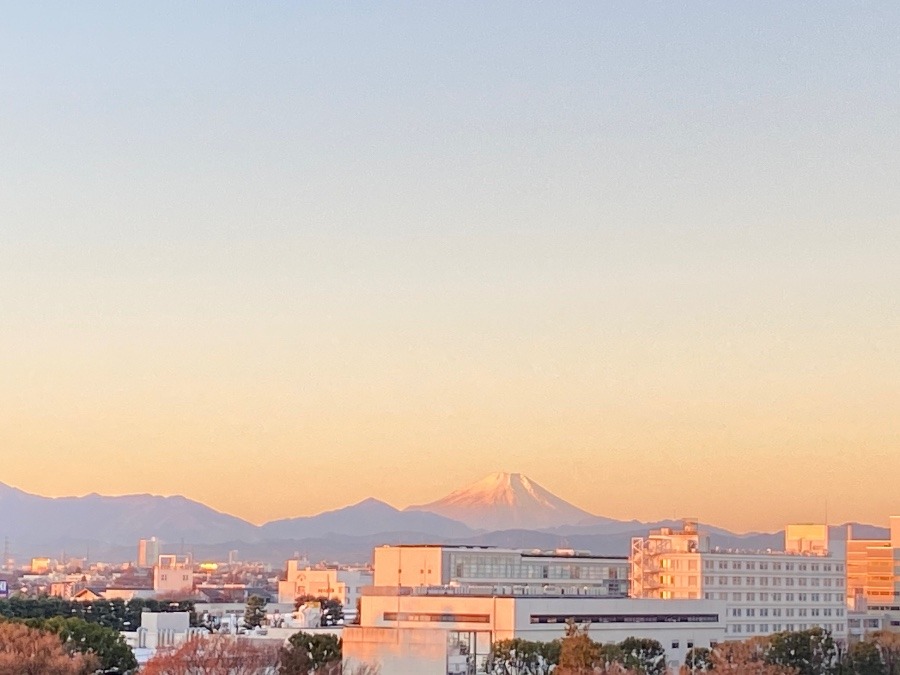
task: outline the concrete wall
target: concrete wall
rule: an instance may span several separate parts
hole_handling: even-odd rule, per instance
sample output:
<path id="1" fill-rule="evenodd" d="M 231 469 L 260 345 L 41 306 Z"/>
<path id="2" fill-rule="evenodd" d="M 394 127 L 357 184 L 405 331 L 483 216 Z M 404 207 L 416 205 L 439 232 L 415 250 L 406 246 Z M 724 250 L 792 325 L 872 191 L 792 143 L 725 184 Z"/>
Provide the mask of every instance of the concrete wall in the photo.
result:
<path id="1" fill-rule="evenodd" d="M 373 585 L 378 586 L 442 586 L 443 559 L 441 547 L 409 546 L 385 546 L 374 548 L 374 574 Z"/>
<path id="2" fill-rule="evenodd" d="M 397 629 L 370 627 L 346 627 L 343 632 L 343 645 L 344 665 L 351 668 L 366 665 L 379 668 L 379 675 L 447 675 L 447 657 L 448 631 L 440 629 Z"/>

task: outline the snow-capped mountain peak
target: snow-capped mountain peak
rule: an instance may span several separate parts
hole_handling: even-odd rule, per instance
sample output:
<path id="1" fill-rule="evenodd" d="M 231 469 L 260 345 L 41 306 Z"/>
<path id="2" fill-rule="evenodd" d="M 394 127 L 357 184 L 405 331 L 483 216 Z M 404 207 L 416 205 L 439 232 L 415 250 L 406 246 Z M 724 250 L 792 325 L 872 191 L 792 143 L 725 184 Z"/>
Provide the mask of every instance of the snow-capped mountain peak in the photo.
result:
<path id="1" fill-rule="evenodd" d="M 471 527 L 485 529 L 544 528 L 575 524 L 593 518 L 591 514 L 559 498 L 523 474 L 499 472 L 489 475 L 477 482 L 453 492 L 440 500 L 422 505 L 410 506 L 409 510 L 429 511 L 463 522 Z"/>

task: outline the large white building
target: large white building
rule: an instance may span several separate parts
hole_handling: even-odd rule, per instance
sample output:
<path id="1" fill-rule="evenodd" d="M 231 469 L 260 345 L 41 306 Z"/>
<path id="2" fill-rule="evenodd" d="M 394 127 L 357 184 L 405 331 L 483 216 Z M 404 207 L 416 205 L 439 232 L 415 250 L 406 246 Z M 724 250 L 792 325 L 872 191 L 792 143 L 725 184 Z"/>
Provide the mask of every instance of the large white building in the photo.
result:
<path id="1" fill-rule="evenodd" d="M 589 627 L 590 638 L 600 642 L 619 642 L 628 637 L 653 638 L 664 646 L 669 664 L 677 669 L 690 647 L 709 647 L 725 638 L 726 604 L 716 601 L 631 600 L 623 596 L 627 588 L 628 559 L 624 557 L 593 556 L 572 551 L 532 552 L 483 547 L 410 546 L 386 546 L 375 549 L 374 585 L 363 591 L 360 624 L 343 628 L 343 650 L 346 663 L 378 665 L 382 675 L 440 675 L 481 672 L 493 641 L 516 638 L 545 642 L 564 637 L 567 619 Z"/>
<path id="2" fill-rule="evenodd" d="M 778 552 L 710 549 L 708 537 L 698 531 L 696 521 L 686 519 L 681 530 L 666 528 L 653 531 L 646 537 L 632 539 L 631 549 L 631 595 L 636 598 L 716 600 L 727 604 L 726 631 L 729 639 L 741 639 L 784 631 L 803 630 L 817 626 L 827 629 L 839 640 L 847 637 L 845 561 L 828 553 L 827 529 L 822 526 L 789 526 L 786 531 L 785 551 Z"/>
<path id="3" fill-rule="evenodd" d="M 496 594 L 477 594 L 459 589 L 435 587 L 414 589 L 373 587 L 363 596 L 360 625 L 344 627 L 342 636 L 345 663 L 349 665 L 367 664 L 379 667 L 381 675 L 441 675 L 485 672 L 483 666 L 493 641 L 516 638 L 537 641 L 550 641 L 564 637 L 568 619 L 587 626 L 591 639 L 603 643 L 615 643 L 631 637 L 656 639 L 665 648 L 668 664 L 675 670 L 684 662 L 686 652 L 693 647 L 710 647 L 725 640 L 726 608 L 723 602 L 698 600 L 686 601 L 639 600 L 596 596 L 558 595 L 551 596 Z"/>

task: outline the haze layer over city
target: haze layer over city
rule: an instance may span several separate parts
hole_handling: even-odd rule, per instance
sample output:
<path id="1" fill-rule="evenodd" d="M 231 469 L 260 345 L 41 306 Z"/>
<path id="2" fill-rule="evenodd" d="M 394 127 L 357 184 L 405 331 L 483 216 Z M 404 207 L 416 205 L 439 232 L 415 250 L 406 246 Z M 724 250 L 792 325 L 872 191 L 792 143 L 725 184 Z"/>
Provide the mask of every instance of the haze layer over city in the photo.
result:
<path id="1" fill-rule="evenodd" d="M 774 3 L 389 4 L 17 3 L 6 8 L 0 27 L 0 324 L 0 482 L 36 496 L 180 494 L 255 525 L 342 508 L 373 497 L 399 508 L 427 504 L 494 473 L 519 473 L 589 515 L 651 523 L 688 515 L 735 532 L 777 531 L 791 521 L 884 524 L 895 511 L 900 409 L 900 165 L 898 4 Z"/>

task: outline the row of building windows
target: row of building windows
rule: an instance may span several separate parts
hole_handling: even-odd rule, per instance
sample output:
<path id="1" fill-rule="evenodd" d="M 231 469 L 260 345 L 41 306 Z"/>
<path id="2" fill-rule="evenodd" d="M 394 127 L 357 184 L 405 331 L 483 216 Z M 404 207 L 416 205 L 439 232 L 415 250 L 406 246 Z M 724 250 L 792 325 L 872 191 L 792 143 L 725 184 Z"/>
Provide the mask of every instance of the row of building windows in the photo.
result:
<path id="1" fill-rule="evenodd" d="M 844 594 L 838 593 L 786 593 L 748 592 L 744 593 L 738 592 L 729 593 L 725 592 L 706 592 L 704 595 L 705 599 L 715 599 L 736 602 L 792 602 L 796 601 L 803 602 L 829 602 L 844 603 Z"/>
<path id="2" fill-rule="evenodd" d="M 773 577 L 737 576 L 704 576 L 705 585 L 729 585 L 730 579 L 730 585 L 765 586 L 785 586 L 790 587 L 794 586 L 805 587 L 844 587 L 844 580 L 840 578 L 833 579 L 829 578 L 822 579 L 816 578 Z"/>
<path id="3" fill-rule="evenodd" d="M 396 622 L 400 621 L 421 622 L 452 623 L 490 623 L 490 616 L 487 614 L 467 614 L 445 613 L 419 613 L 397 612 L 383 612 L 383 620 L 386 622 Z"/>
<path id="4" fill-rule="evenodd" d="M 450 554 L 450 566 L 456 579 L 486 579 L 509 580 L 545 579 L 554 580 L 616 580 L 620 578 L 627 578 L 627 564 L 623 563 L 619 565 L 600 560 L 594 562 L 582 561 L 575 562 L 567 561 L 552 562 L 528 560 L 516 555 L 492 555 Z"/>
<path id="5" fill-rule="evenodd" d="M 827 630 L 835 632 L 842 633 L 845 629 L 844 623 L 815 623 L 811 624 L 803 623 L 799 624 L 789 623 L 784 624 L 778 623 L 770 624 L 766 623 L 756 624 L 748 623 L 750 624 L 732 624 L 727 627 L 727 632 L 734 634 L 751 634 L 756 633 L 767 634 L 785 631 L 806 630 L 812 627 L 819 626 Z"/>
<path id="6" fill-rule="evenodd" d="M 753 617 L 758 616 L 762 617 L 773 616 L 779 617 L 783 615 L 787 617 L 792 617 L 796 615 L 801 617 L 810 616 L 836 616 L 840 617 L 844 616 L 844 608 L 731 608 L 731 617 Z"/>
<path id="7" fill-rule="evenodd" d="M 580 624 L 639 623 L 719 623 L 719 614 L 609 614 L 555 615 L 541 614 L 539 615 L 531 615 L 530 620 L 531 624 L 564 623 L 572 620 Z"/>
<path id="8" fill-rule="evenodd" d="M 767 562 L 732 560 L 704 560 L 704 569 L 737 570 L 756 570 L 765 571 L 769 570 L 780 571 L 821 572 L 844 572 L 844 564 L 821 563 Z"/>

